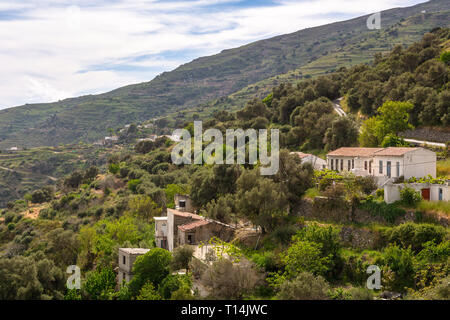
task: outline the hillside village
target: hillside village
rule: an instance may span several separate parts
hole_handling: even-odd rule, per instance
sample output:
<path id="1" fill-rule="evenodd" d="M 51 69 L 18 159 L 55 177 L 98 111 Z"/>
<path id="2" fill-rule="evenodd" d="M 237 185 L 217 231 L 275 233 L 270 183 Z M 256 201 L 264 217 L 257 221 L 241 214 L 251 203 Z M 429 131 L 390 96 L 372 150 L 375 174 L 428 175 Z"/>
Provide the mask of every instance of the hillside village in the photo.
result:
<path id="1" fill-rule="evenodd" d="M 204 130 L 215 127 L 222 132 L 229 128 L 280 130 L 279 171 L 270 176 L 260 175 L 261 164 L 228 165 L 224 164 L 174 165 L 170 155 L 180 138 L 169 134 L 175 124 L 192 132 L 194 117 L 181 120 L 175 116 L 156 119 L 150 126 L 146 121 L 113 130 L 95 146 L 81 144 L 72 147 L 70 159 L 86 160 L 83 166 L 74 160 L 72 169 L 52 184 L 28 192 L 21 198 L 7 203 L 0 215 L 0 299 L 137 300 L 249 299 L 322 300 L 449 299 L 450 219 L 450 158 L 448 145 L 412 144 L 402 137 L 403 133 L 426 127 L 437 135 L 449 129 L 450 30 L 443 28 L 424 35 L 423 39 L 407 48 L 397 47 L 383 55 L 377 55 L 371 65 L 362 64 L 296 83 L 280 83 L 263 99 L 253 98 L 240 110 L 215 110 L 202 118 Z M 368 268 L 375 265 L 382 271 L 382 287 L 374 290 L 367 288 Z M 67 266 L 77 266 L 81 273 L 81 288 L 67 288 Z M 26 151 L 16 150 L 3 155 L 7 166 L 13 164 L 12 157 Z M 333 101 L 340 98 L 346 117 L 335 110 Z M 100 151 L 104 161 L 96 164 L 87 160 Z M 22 159 L 33 161 L 34 155 L 27 150 Z M 62 147 L 56 151 L 69 154 L 67 145 Z"/>
<path id="2" fill-rule="evenodd" d="M 384 198 L 387 203 L 392 203 L 401 200 L 400 191 L 410 187 L 419 193 L 425 201 L 450 201 L 450 179 L 436 180 L 436 153 L 422 148 L 391 147 L 387 148 L 365 148 L 343 147 L 327 154 L 327 161 L 317 161 L 321 158 L 299 152 L 292 152 L 291 154 L 298 156 L 302 163 L 309 163 L 318 171 L 325 169 L 338 172 L 344 172 L 360 177 L 376 177 L 374 183 L 379 187 L 384 188 Z M 209 244 L 212 239 L 219 239 L 225 242 L 231 241 L 239 227 L 222 223 L 196 214 L 189 196 L 176 194 L 174 199 L 175 209 L 167 209 L 166 215 L 161 217 L 154 217 L 155 223 L 155 237 L 156 247 L 172 252 L 178 247 L 188 245 L 192 247 L 193 257 L 204 263 L 208 263 L 208 254 L 211 249 Z M 118 285 L 129 282 L 133 279 L 132 269 L 137 256 L 148 254 L 148 249 L 143 250 L 138 248 L 119 248 L 119 258 Z M 254 233 L 258 233 L 258 229 L 250 229 Z M 450 220 L 446 220 L 446 226 L 450 225 Z M 429 180 L 418 183 L 422 178 Z M 391 169 L 394 162 L 395 172 Z M 407 183 L 412 177 L 414 182 Z"/>

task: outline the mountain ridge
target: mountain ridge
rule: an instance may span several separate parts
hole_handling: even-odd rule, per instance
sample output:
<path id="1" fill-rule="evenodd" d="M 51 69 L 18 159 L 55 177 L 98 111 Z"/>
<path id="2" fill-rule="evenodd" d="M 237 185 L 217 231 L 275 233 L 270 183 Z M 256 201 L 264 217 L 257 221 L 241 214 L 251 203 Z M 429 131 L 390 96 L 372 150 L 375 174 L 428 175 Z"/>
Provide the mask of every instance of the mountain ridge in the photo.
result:
<path id="1" fill-rule="evenodd" d="M 382 12 L 382 31 L 368 30 L 365 23 L 369 15 L 317 27 L 303 29 L 292 33 L 258 41 L 237 48 L 224 50 L 220 53 L 206 57 L 201 57 L 182 65 L 170 72 L 165 72 L 148 82 L 130 85 L 97 95 L 90 95 L 67 99 L 53 103 L 31 104 L 0 110 L 0 149 L 14 146 L 29 147 L 44 145 L 50 146 L 81 141 L 92 142 L 107 134 L 108 128 L 118 128 L 128 123 L 145 120 L 181 110 L 209 103 L 223 97 L 230 96 L 251 85 L 298 69 L 320 59 L 341 48 L 356 46 L 370 36 L 378 34 L 405 19 L 421 14 L 425 17 L 437 12 L 443 12 L 444 17 L 450 17 L 450 2 L 441 0 L 434 0 L 416 6 L 390 9 Z M 437 26 L 439 20 L 428 26 L 424 17 L 406 31 L 404 36 L 406 43 L 413 42 L 427 30 Z M 221 108 L 233 107 L 224 103 Z M 395 40 L 395 33 L 388 39 Z M 384 51 L 390 50 L 388 45 Z"/>

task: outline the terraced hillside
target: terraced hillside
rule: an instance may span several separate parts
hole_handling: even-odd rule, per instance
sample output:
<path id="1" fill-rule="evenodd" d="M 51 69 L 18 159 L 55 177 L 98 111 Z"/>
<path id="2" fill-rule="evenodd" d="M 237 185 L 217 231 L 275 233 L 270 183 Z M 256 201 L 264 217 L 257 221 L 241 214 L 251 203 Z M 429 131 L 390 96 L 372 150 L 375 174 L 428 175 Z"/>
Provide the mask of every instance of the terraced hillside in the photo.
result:
<path id="1" fill-rule="evenodd" d="M 72 147 L 59 147 L 51 148 L 47 147 L 35 148 L 27 150 L 5 153 L 0 153 L 0 208 L 5 207 L 8 202 L 21 198 L 26 194 L 47 185 L 53 185 L 57 183 L 58 179 L 78 169 L 85 169 L 92 165 L 103 165 L 106 161 L 106 157 L 112 150 L 96 147 L 79 145 Z"/>
<path id="2" fill-rule="evenodd" d="M 450 2 L 446 0 L 435 0 L 412 7 L 392 9 L 382 12 L 382 30 L 368 30 L 366 26 L 367 16 L 319 27 L 306 29 L 294 33 L 256 42 L 239 48 L 224 51 L 214 56 L 200 58 L 182 66 L 171 72 L 164 73 L 149 82 L 124 87 L 105 94 L 69 99 L 50 104 L 27 105 L 0 111 L 0 149 L 15 146 L 28 147 L 45 145 L 50 146 L 81 141 L 91 142 L 105 135 L 109 128 L 116 128 L 134 121 L 141 121 L 179 110 L 207 104 L 211 101 L 217 100 L 220 107 L 231 108 L 245 101 L 248 96 L 260 91 L 260 87 L 269 88 L 278 82 L 277 75 L 286 80 L 312 76 L 332 71 L 342 65 L 354 64 L 369 61 L 375 52 L 388 50 L 397 43 L 409 44 L 420 39 L 425 32 L 436 27 L 447 26 L 450 20 Z M 226 97 L 234 93 L 230 100 Z"/>

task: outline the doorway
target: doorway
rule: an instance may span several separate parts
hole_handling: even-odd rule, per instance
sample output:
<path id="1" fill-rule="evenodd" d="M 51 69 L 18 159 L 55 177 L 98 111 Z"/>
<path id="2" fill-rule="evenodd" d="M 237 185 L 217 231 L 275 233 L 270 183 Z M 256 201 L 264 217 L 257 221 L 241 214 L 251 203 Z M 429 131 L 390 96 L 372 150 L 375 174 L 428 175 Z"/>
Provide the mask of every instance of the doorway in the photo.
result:
<path id="1" fill-rule="evenodd" d="M 422 189 L 421 194 L 422 192 L 422 198 L 425 200 L 429 201 L 430 199 L 430 189 Z"/>

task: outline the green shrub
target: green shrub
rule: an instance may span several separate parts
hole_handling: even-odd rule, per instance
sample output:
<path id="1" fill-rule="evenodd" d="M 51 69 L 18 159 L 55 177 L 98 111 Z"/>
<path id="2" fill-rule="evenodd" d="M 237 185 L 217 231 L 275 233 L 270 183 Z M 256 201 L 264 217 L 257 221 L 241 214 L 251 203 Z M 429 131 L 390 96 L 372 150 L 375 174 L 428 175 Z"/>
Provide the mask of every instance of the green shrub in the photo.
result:
<path id="1" fill-rule="evenodd" d="M 370 290 L 366 288 L 351 288 L 349 291 L 349 293 L 351 297 L 352 300 L 373 300 L 373 292 Z"/>
<path id="2" fill-rule="evenodd" d="M 324 191 L 329 187 L 332 185 L 332 180 L 330 179 L 324 178 L 320 180 L 319 185 L 318 187 L 320 191 Z"/>
<path id="3" fill-rule="evenodd" d="M 109 172 L 110 172 L 115 175 L 119 172 L 120 168 L 121 167 L 117 164 L 111 163 L 109 166 Z"/>
<path id="4" fill-rule="evenodd" d="M 184 286 L 180 288 L 172 293 L 171 300 L 194 300 L 195 298 L 192 294 L 190 288 Z"/>
<path id="5" fill-rule="evenodd" d="M 263 252 L 258 252 L 253 254 L 251 258 L 252 261 L 259 267 L 263 269 L 268 272 L 274 272 L 278 271 L 281 267 L 281 262 L 278 255 L 271 251 L 267 251 Z"/>
<path id="6" fill-rule="evenodd" d="M 376 192 L 377 199 L 378 198 L 384 199 L 384 189 L 377 189 Z"/>
<path id="7" fill-rule="evenodd" d="M 329 271 L 330 257 L 322 255 L 322 244 L 297 239 L 288 249 L 285 254 L 282 255 L 282 260 L 286 267 L 287 276 L 294 277 L 302 272 L 310 272 L 317 275 L 322 275 Z"/>
<path id="8" fill-rule="evenodd" d="M 329 295 L 328 297 L 329 286 L 327 282 L 320 276 L 315 277 L 313 274 L 307 272 L 303 272 L 291 281 L 287 281 L 283 282 L 280 286 L 280 290 L 276 297 L 277 299 L 282 300 L 329 300 Z"/>
<path id="9" fill-rule="evenodd" d="M 364 194 L 368 195 L 370 194 L 377 189 L 377 185 L 376 181 L 374 177 L 370 176 L 362 177 L 358 176 L 355 178 L 355 182 L 356 186 L 358 186 Z"/>
<path id="10" fill-rule="evenodd" d="M 379 202 L 375 201 L 372 199 L 367 198 L 367 199 L 360 202 L 359 207 L 360 209 L 369 211 L 373 216 L 379 216 L 383 218 L 387 222 L 391 224 L 395 223 L 396 219 L 405 215 L 406 211 L 398 207 L 394 204 L 388 204 L 383 201 Z"/>
<path id="11" fill-rule="evenodd" d="M 136 299 L 139 300 L 161 300 L 161 296 L 160 295 L 155 289 L 152 283 L 150 282 L 148 282 L 140 289 L 139 294 Z"/>
<path id="12" fill-rule="evenodd" d="M 128 182 L 128 187 L 133 193 L 137 193 L 137 188 L 142 182 L 141 180 L 137 179 L 133 179 Z"/>
<path id="13" fill-rule="evenodd" d="M 87 295 L 88 298 L 94 300 L 107 300 L 111 297 L 109 296 L 114 293 L 114 289 L 116 285 L 116 275 L 112 268 L 113 267 L 103 267 L 105 268 L 98 269 L 92 272 L 88 277 L 83 286 L 83 290 Z"/>
<path id="14" fill-rule="evenodd" d="M 450 65 L 450 51 L 445 51 L 447 52 L 443 52 L 440 57 L 441 61 L 442 61 L 447 64 Z"/>
<path id="15" fill-rule="evenodd" d="M 173 292 L 177 291 L 179 289 L 183 286 L 183 284 L 178 275 L 169 275 L 162 281 L 160 286 L 159 288 L 159 292 L 162 298 L 167 300 L 171 298 Z"/>
<path id="16" fill-rule="evenodd" d="M 385 230 L 383 235 L 389 243 L 398 245 L 405 249 L 411 247 L 416 253 L 423 249 L 423 245 L 428 242 L 433 241 L 436 245 L 442 242 L 446 234 L 446 231 L 444 227 L 430 224 L 424 224 L 406 223 L 401 225 Z"/>
<path id="17" fill-rule="evenodd" d="M 142 256 L 137 257 L 133 269 L 134 276 L 128 285 L 133 296 L 136 296 L 144 285 L 150 281 L 155 287 L 159 287 L 161 283 L 169 274 L 169 267 L 172 257 L 171 253 L 166 250 L 159 248 L 154 248 Z"/>
<path id="18" fill-rule="evenodd" d="M 4 217 L 4 223 L 7 225 L 13 221 L 16 216 L 17 215 L 11 212 L 8 212 Z"/>
<path id="19" fill-rule="evenodd" d="M 54 195 L 54 191 L 52 187 L 46 187 L 42 189 L 34 191 L 31 195 L 31 201 L 34 203 L 41 203 L 48 202 L 52 200 Z"/>
<path id="20" fill-rule="evenodd" d="M 281 244 L 281 245 L 285 245 L 289 244 L 292 238 L 297 232 L 297 228 L 293 225 L 287 224 L 289 225 L 283 225 L 275 228 L 275 229 L 271 234 L 271 238 L 275 240 L 275 242 Z"/>
<path id="21" fill-rule="evenodd" d="M 432 241 L 423 244 L 423 250 L 417 255 L 417 259 L 422 262 L 426 263 L 433 262 L 431 263 L 442 262 L 446 262 L 450 255 L 450 241 L 444 241 L 437 245 Z"/>
<path id="22" fill-rule="evenodd" d="M 401 189 L 400 194 L 401 201 L 405 206 L 415 207 L 422 199 L 420 192 L 416 191 L 412 188 L 408 187 Z"/>
<path id="23" fill-rule="evenodd" d="M 174 271 L 182 269 L 189 269 L 189 265 L 193 257 L 194 250 L 193 247 L 189 246 L 181 246 L 176 248 L 173 252 L 173 258 L 171 262 L 171 267 Z"/>
<path id="24" fill-rule="evenodd" d="M 386 267 L 383 272 L 383 278 L 387 288 L 394 291 L 400 292 L 404 292 L 406 288 L 414 288 L 414 282 L 415 273 L 414 266 L 414 256 L 413 252 L 410 248 L 406 249 L 393 245 L 386 248 L 383 254 L 384 263 Z"/>

